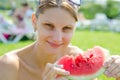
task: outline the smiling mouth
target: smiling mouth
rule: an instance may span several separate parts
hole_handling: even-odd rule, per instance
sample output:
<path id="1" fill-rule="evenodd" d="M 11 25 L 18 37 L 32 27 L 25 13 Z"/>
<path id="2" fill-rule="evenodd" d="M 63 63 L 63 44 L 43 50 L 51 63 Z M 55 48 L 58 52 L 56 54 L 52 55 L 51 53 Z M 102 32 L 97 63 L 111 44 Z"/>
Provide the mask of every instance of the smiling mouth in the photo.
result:
<path id="1" fill-rule="evenodd" d="M 62 44 L 58 44 L 54 43 L 48 41 L 48 43 L 51 47 L 56 48 L 60 47 Z"/>

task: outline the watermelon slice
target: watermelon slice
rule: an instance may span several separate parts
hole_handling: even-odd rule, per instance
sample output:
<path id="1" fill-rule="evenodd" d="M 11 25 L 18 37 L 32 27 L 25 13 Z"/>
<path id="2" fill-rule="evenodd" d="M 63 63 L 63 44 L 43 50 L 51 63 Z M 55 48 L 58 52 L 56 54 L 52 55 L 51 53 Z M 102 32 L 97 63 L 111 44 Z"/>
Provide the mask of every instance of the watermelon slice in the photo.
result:
<path id="1" fill-rule="evenodd" d="M 95 78 L 104 72 L 103 64 L 105 60 L 108 56 L 109 55 L 109 51 L 101 47 L 97 46 L 93 47 L 95 48 L 89 49 L 85 52 L 77 55 L 76 56 L 68 55 L 65 56 L 61 58 L 58 62 L 58 64 L 63 65 L 63 69 L 64 69 L 70 72 L 70 76 L 66 76 L 71 80 L 93 80 L 91 79 Z"/>

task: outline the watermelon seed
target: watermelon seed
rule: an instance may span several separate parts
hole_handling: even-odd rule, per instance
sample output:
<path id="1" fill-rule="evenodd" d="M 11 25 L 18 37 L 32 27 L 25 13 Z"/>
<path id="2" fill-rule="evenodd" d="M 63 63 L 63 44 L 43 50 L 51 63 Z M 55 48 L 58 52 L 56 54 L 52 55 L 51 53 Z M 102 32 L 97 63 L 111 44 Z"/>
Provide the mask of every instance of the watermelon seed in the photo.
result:
<path id="1" fill-rule="evenodd" d="M 93 54 L 91 54 L 90 57 L 91 59 L 93 56 Z"/>

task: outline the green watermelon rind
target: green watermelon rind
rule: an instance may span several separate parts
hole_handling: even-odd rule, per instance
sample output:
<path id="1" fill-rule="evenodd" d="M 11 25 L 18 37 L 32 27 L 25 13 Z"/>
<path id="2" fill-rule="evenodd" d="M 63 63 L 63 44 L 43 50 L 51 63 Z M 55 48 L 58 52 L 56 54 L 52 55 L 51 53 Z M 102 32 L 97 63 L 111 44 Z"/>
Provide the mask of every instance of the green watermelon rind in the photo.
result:
<path id="1" fill-rule="evenodd" d="M 90 75 L 84 76 L 86 75 L 82 76 L 67 76 L 67 79 L 70 80 L 91 80 L 99 76 L 104 73 L 105 69 L 103 68 L 101 68 L 97 73 Z"/>

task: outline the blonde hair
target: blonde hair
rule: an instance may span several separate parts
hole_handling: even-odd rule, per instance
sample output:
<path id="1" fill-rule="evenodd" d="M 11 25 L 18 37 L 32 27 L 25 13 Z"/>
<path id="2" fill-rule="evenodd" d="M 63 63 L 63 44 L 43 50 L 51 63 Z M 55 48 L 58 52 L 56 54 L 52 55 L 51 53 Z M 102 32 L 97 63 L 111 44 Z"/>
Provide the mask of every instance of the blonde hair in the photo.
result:
<path id="1" fill-rule="evenodd" d="M 72 16 L 74 17 L 75 21 L 78 21 L 77 12 L 74 6 L 70 5 L 68 2 L 62 1 L 64 2 L 60 1 L 62 2 L 58 4 L 58 3 L 53 0 L 43 0 L 39 3 L 41 4 L 37 7 L 35 14 L 37 19 L 40 13 L 42 13 L 40 14 L 44 13 L 44 12 L 46 9 L 58 7 L 68 11 L 71 15 Z"/>

